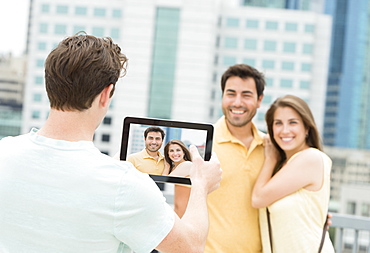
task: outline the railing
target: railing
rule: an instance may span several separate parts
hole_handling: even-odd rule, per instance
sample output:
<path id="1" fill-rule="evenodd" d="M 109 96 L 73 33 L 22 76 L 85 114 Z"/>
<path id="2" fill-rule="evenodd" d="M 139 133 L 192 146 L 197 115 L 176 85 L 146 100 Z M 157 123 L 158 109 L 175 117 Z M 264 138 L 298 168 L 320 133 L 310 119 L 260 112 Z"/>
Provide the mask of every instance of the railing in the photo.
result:
<path id="1" fill-rule="evenodd" d="M 334 213 L 332 213 L 332 225 L 329 227 L 335 228 L 335 230 L 331 231 L 331 236 L 335 237 L 335 245 L 336 253 L 348 252 L 357 253 L 370 253 L 370 218 L 366 217 Z"/>

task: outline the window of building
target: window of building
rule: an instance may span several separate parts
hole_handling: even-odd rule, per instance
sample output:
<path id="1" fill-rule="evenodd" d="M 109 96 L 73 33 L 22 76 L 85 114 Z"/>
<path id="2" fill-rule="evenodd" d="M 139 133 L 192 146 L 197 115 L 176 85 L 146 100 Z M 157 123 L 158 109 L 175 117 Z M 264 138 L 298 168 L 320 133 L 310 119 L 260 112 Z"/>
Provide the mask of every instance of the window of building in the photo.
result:
<path id="1" fill-rule="evenodd" d="M 219 48 L 220 46 L 220 36 L 217 36 L 216 39 L 216 43 L 215 44 L 216 48 Z"/>
<path id="2" fill-rule="evenodd" d="M 217 76 L 217 72 L 214 72 L 212 76 L 212 80 L 213 82 L 217 82 L 218 80 Z"/>
<path id="3" fill-rule="evenodd" d="M 292 88 L 293 86 L 293 80 L 289 79 L 281 79 L 280 86 L 280 87 L 285 88 Z"/>
<path id="4" fill-rule="evenodd" d="M 263 99 L 263 103 L 268 104 L 270 104 L 272 101 L 272 96 L 270 95 L 264 95 Z"/>
<path id="5" fill-rule="evenodd" d="M 266 29 L 269 30 L 278 30 L 278 22 L 274 21 L 267 21 L 266 24 Z"/>
<path id="6" fill-rule="evenodd" d="M 226 26 L 229 27 L 239 27 L 239 19 L 235 18 L 227 18 L 226 21 Z"/>
<path id="7" fill-rule="evenodd" d="M 42 97 L 41 94 L 37 93 L 33 94 L 33 101 L 36 102 L 40 102 Z"/>
<path id="8" fill-rule="evenodd" d="M 211 119 L 214 115 L 214 109 L 212 106 L 209 110 L 209 117 L 211 117 Z"/>
<path id="9" fill-rule="evenodd" d="M 42 4 L 41 7 L 41 12 L 44 13 L 49 13 L 50 9 L 50 5 L 48 4 Z"/>
<path id="10" fill-rule="evenodd" d="M 255 67 L 256 63 L 255 64 L 255 59 L 249 58 L 244 58 L 243 61 L 243 63 L 253 67 Z"/>
<path id="11" fill-rule="evenodd" d="M 217 55 L 215 55 L 214 58 L 214 65 L 217 65 L 219 60 L 219 56 Z"/>
<path id="12" fill-rule="evenodd" d="M 120 29 L 118 28 L 113 28 L 111 29 L 111 33 L 110 37 L 115 40 L 119 39 L 120 37 Z"/>
<path id="13" fill-rule="evenodd" d="M 304 45 L 303 43 L 303 51 L 302 49 L 303 54 L 312 54 L 313 50 L 313 45 L 309 43 L 305 43 Z"/>
<path id="14" fill-rule="evenodd" d="M 54 29 L 54 33 L 57 34 L 59 34 L 63 35 L 67 33 L 67 26 L 62 24 L 56 24 Z"/>
<path id="15" fill-rule="evenodd" d="M 106 125 L 111 125 L 112 119 L 111 117 L 106 116 L 103 121 L 103 124 Z"/>
<path id="16" fill-rule="evenodd" d="M 122 17 L 122 13 L 120 9 L 113 9 L 112 12 L 112 17 L 115 18 L 121 18 Z"/>
<path id="17" fill-rule="evenodd" d="M 246 27 L 249 28 L 258 28 L 259 26 L 259 21 L 257 20 L 247 20 L 246 23 Z"/>
<path id="18" fill-rule="evenodd" d="M 37 59 L 36 62 L 36 67 L 41 68 L 45 67 L 44 66 L 44 60 L 42 59 Z"/>
<path id="19" fill-rule="evenodd" d="M 290 71 L 294 70 L 294 62 L 287 61 L 283 61 L 282 64 L 282 69 L 285 70 L 292 70 Z"/>
<path id="20" fill-rule="evenodd" d="M 175 81 L 178 43 L 178 37 L 179 35 L 181 10 L 178 8 L 157 7 L 154 23 L 153 49 L 152 62 L 152 70 L 150 80 L 149 100 L 147 104 L 147 116 L 157 118 L 170 118 L 172 112 L 174 85 Z M 166 69 L 165 73 L 162 69 Z"/>
<path id="21" fill-rule="evenodd" d="M 363 203 L 362 206 L 361 215 L 366 217 L 370 217 L 370 203 Z"/>
<path id="22" fill-rule="evenodd" d="M 274 69 L 275 67 L 275 61 L 271 60 L 263 60 L 262 63 L 262 67 L 265 69 Z"/>
<path id="23" fill-rule="evenodd" d="M 250 50 L 256 50 L 257 48 L 257 40 L 255 39 L 245 39 L 244 44 L 244 48 Z"/>
<path id="24" fill-rule="evenodd" d="M 284 42 L 283 47 L 283 51 L 287 53 L 295 53 L 296 51 L 296 43 L 292 42 Z"/>
<path id="25" fill-rule="evenodd" d="M 87 7 L 80 6 L 76 6 L 75 11 L 75 15 L 77 15 L 86 16 L 87 14 Z"/>
<path id="26" fill-rule="evenodd" d="M 48 24 L 44 23 L 41 23 L 39 26 L 39 32 L 45 34 L 48 32 Z"/>
<path id="27" fill-rule="evenodd" d="M 258 111 L 257 118 L 259 121 L 264 121 L 265 119 L 265 113 L 259 112 Z"/>
<path id="28" fill-rule="evenodd" d="M 213 102 L 216 96 L 216 92 L 213 88 L 211 91 L 211 96 L 210 97 Z"/>
<path id="29" fill-rule="evenodd" d="M 273 85 L 273 79 L 271 78 L 265 78 L 266 86 L 268 87 L 272 87 Z"/>
<path id="30" fill-rule="evenodd" d="M 237 64 L 236 63 L 236 57 L 230 57 L 227 56 L 223 58 L 223 65 L 229 66 Z"/>
<path id="31" fill-rule="evenodd" d="M 101 138 L 102 142 L 109 142 L 110 140 L 110 135 L 108 134 L 102 134 L 102 140 Z"/>
<path id="32" fill-rule="evenodd" d="M 264 42 L 264 51 L 272 51 L 270 52 L 276 51 L 277 45 L 276 41 L 273 41 L 267 40 L 265 41 Z"/>
<path id="33" fill-rule="evenodd" d="M 285 24 L 285 30 L 288 31 L 297 31 L 298 26 L 297 23 L 293 23 L 289 22 Z"/>
<path id="34" fill-rule="evenodd" d="M 238 42 L 237 38 L 227 37 L 226 37 L 224 41 L 224 46 L 225 48 L 229 48 L 236 49 L 237 47 Z"/>
<path id="35" fill-rule="evenodd" d="M 60 14 L 68 14 L 68 6 L 64 5 L 57 5 L 56 10 L 57 13 Z"/>
<path id="36" fill-rule="evenodd" d="M 102 27 L 93 27 L 92 30 L 92 35 L 96 36 L 97 37 L 103 37 L 104 35 L 104 28 Z"/>
<path id="37" fill-rule="evenodd" d="M 302 63 L 301 68 L 302 71 L 305 72 L 310 72 L 311 70 L 311 64 L 307 63 Z"/>
<path id="38" fill-rule="evenodd" d="M 73 27 L 73 34 L 77 34 L 75 33 L 86 31 L 86 27 L 85 26 L 77 25 Z"/>
<path id="39" fill-rule="evenodd" d="M 94 16 L 99 17 L 105 17 L 106 15 L 106 9 L 102 8 L 94 8 Z"/>
<path id="40" fill-rule="evenodd" d="M 32 116 L 31 114 L 32 119 L 40 119 L 40 113 L 41 115 L 40 111 L 32 111 Z"/>
<path id="41" fill-rule="evenodd" d="M 303 80 L 301 81 L 300 82 L 300 88 L 303 89 L 307 89 L 307 91 L 310 87 L 310 82 L 308 81 Z"/>
<path id="42" fill-rule="evenodd" d="M 347 204 L 347 214 L 354 214 L 352 215 L 356 214 L 356 202 L 352 201 L 348 201 Z"/>
<path id="43" fill-rule="evenodd" d="M 44 42 L 38 42 L 37 47 L 38 50 L 42 51 L 46 50 L 46 43 Z"/>
<path id="44" fill-rule="evenodd" d="M 41 76 L 36 76 L 35 79 L 35 84 L 38 85 L 42 85 L 43 83 L 43 77 Z"/>
<path id="45" fill-rule="evenodd" d="M 315 25 L 311 24 L 306 24 L 305 27 L 305 32 L 308 33 L 314 33 L 315 29 Z"/>

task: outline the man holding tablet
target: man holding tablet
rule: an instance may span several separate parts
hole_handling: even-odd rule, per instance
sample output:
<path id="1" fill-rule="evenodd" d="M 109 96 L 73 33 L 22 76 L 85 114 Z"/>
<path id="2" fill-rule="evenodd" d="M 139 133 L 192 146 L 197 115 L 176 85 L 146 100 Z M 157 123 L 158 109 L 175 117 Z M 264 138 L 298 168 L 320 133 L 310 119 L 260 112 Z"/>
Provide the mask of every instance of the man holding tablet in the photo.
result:
<path id="1" fill-rule="evenodd" d="M 159 127 L 152 126 L 147 128 L 144 132 L 145 148 L 141 151 L 137 153 L 132 154 L 128 156 L 127 161 L 131 162 L 134 166 L 136 168 L 140 171 L 146 173 L 154 175 L 162 175 L 164 168 L 164 157 L 159 151 L 162 145 L 165 135 L 164 131 Z"/>
<path id="2" fill-rule="evenodd" d="M 120 48 L 109 38 L 98 38 L 87 35 L 75 35 L 65 39 L 50 53 L 45 62 L 45 84 L 50 103 L 50 113 L 45 124 L 40 130 L 34 129 L 29 133 L 21 136 L 3 138 L 0 143 L 0 252 L 7 252 L 124 252 L 148 253 L 155 247 L 162 252 L 203 252 L 208 229 L 207 195 L 218 188 L 221 177 L 221 170 L 217 157 L 213 156 L 209 162 L 202 160 L 194 145 L 190 149 L 194 160 L 190 175 L 192 186 L 188 207 L 181 220 L 166 202 L 161 192 L 150 177 L 134 168 L 131 163 L 117 160 L 103 154 L 92 144 L 94 133 L 108 111 L 116 83 L 127 61 Z"/>

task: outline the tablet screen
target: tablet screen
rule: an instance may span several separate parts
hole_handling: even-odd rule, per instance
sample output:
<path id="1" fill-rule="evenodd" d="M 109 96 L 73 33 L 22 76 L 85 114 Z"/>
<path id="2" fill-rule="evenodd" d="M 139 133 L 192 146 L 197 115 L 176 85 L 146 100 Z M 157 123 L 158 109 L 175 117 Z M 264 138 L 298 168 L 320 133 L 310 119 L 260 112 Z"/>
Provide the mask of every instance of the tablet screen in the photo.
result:
<path id="1" fill-rule="evenodd" d="M 186 149 L 191 145 L 195 145 L 203 159 L 208 161 L 211 156 L 213 133 L 213 127 L 211 124 L 188 122 L 174 121 L 170 120 L 146 118 L 132 117 L 125 117 L 123 125 L 123 129 L 121 145 L 120 159 L 131 161 L 138 170 L 148 173 L 154 181 L 159 182 L 190 185 L 191 183 L 187 173 L 188 166 L 191 162 L 191 158 L 188 158 Z M 155 159 L 149 155 L 147 150 L 152 151 L 152 154 L 159 154 Z M 176 167 L 173 171 L 163 168 L 162 166 L 172 167 Z M 182 163 L 175 159 L 181 159 L 186 163 Z M 180 151 L 180 156 L 175 152 Z M 159 163 L 160 159 L 164 161 Z M 147 136 L 144 136 L 145 131 Z"/>

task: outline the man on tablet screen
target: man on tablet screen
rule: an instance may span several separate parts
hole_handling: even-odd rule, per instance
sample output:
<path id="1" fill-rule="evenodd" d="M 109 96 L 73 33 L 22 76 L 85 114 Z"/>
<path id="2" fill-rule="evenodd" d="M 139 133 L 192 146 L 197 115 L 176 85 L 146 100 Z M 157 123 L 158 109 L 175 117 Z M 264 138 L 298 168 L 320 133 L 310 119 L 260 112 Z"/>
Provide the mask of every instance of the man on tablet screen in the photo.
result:
<path id="1" fill-rule="evenodd" d="M 128 156 L 127 161 L 131 162 L 134 166 L 136 168 L 140 171 L 146 173 L 156 175 L 162 175 L 164 168 L 164 157 L 159 151 L 162 145 L 165 135 L 164 131 L 159 127 L 152 126 L 147 128 L 144 132 L 145 147 L 142 151 L 132 154 Z"/>
<path id="2" fill-rule="evenodd" d="M 119 77 L 125 73 L 127 60 L 118 45 L 114 44 L 111 38 L 98 38 L 83 34 L 65 38 L 49 55 L 45 62 L 45 85 L 50 104 L 50 111 L 43 127 L 39 129 L 32 129 L 29 133 L 14 137 L 4 137 L 0 143 L 0 252 L 12 252 L 47 253 L 51 252 L 128 253 L 149 253 L 154 247 L 161 252 L 203 252 L 209 226 L 206 200 L 209 193 L 218 188 L 221 177 L 221 170 L 216 155 L 209 161 L 203 161 L 195 145 L 190 148 L 193 160 L 190 176 L 192 184 L 188 207 L 181 220 L 166 202 L 163 195 L 148 174 L 139 172 L 130 162 L 120 161 L 101 153 L 94 145 L 93 140 L 95 131 L 106 115 Z"/>

